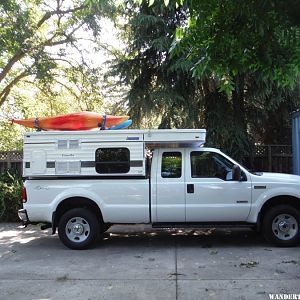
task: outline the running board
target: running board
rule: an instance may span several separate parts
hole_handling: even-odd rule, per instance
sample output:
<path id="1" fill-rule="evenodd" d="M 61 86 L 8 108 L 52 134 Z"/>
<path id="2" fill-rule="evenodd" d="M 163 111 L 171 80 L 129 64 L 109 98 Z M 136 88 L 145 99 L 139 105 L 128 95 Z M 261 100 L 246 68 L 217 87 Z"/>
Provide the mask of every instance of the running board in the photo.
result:
<path id="1" fill-rule="evenodd" d="M 241 228 L 247 228 L 255 226 L 255 223 L 239 222 L 197 222 L 195 223 L 154 223 L 152 224 L 152 228 L 228 228 L 232 227 Z"/>

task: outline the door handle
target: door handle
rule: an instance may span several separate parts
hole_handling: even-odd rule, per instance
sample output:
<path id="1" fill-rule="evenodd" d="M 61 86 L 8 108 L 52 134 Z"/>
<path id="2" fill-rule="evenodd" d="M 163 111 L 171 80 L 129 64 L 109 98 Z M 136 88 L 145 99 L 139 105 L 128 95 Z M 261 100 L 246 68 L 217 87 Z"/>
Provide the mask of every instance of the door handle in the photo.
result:
<path id="1" fill-rule="evenodd" d="M 194 184 L 187 184 L 187 193 L 194 193 Z"/>

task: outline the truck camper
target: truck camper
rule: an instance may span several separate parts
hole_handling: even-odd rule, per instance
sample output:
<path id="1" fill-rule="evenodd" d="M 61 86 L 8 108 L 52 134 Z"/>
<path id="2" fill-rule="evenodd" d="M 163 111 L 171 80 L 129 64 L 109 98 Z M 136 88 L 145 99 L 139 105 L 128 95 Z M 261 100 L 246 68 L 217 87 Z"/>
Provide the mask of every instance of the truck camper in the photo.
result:
<path id="1" fill-rule="evenodd" d="M 203 227 L 251 227 L 261 232 L 268 241 L 279 246 L 293 246 L 300 242 L 300 176 L 269 173 L 252 173 L 237 162 L 217 149 L 203 147 L 206 137 L 206 129 L 150 129 L 146 130 L 45 131 L 25 133 L 24 140 L 23 175 L 25 180 L 22 197 L 23 208 L 19 210 L 19 216 L 25 225 L 32 223 L 43 223 L 42 229 L 51 227 L 54 234 L 58 228 L 58 234 L 62 242 L 68 247 L 74 249 L 88 249 L 112 224 L 132 224 L 143 223 L 162 228 Z"/>

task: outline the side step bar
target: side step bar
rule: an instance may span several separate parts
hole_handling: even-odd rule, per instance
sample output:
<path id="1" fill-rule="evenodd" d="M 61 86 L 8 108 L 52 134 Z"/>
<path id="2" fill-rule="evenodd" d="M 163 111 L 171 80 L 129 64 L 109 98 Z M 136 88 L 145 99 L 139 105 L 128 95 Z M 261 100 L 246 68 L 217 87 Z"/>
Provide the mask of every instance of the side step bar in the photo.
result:
<path id="1" fill-rule="evenodd" d="M 240 222 L 198 222 L 196 223 L 154 223 L 152 224 L 152 228 L 231 228 L 229 227 L 242 228 L 253 227 L 257 224 L 254 223 Z"/>

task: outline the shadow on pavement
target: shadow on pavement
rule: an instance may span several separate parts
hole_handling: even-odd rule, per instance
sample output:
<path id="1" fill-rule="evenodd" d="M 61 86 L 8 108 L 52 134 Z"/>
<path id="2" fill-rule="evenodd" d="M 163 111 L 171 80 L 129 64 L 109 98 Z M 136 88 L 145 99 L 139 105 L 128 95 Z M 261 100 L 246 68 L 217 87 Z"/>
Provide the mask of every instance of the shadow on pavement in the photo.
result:
<path id="1" fill-rule="evenodd" d="M 153 229 L 149 231 L 121 232 L 112 229 L 112 230 L 104 234 L 104 240 L 97 245 L 112 245 L 120 247 L 131 245 L 134 247 L 134 245 L 145 246 L 150 244 L 156 246 L 160 245 L 166 247 L 173 246 L 175 243 L 181 247 L 193 247 L 198 246 L 204 248 L 209 248 L 214 246 L 223 247 L 237 247 L 235 246 L 243 247 L 264 246 L 268 245 L 258 233 L 250 229 L 193 229 L 177 230 L 173 229 L 159 230 Z"/>
<path id="2" fill-rule="evenodd" d="M 258 233 L 250 229 L 185 229 L 181 230 L 177 229 L 154 229 L 149 226 L 135 225 L 125 226 L 117 225 L 112 227 L 109 231 L 103 235 L 103 239 L 95 245 L 94 249 L 105 247 L 116 247 L 120 248 L 125 247 L 145 246 L 146 247 L 152 246 L 164 248 L 176 245 L 182 247 L 196 247 L 207 248 L 216 247 L 220 248 L 239 247 L 270 247 Z M 0 258 L 1 256 L 1 248 L 5 247 L 7 249 L 22 246 L 45 249 L 67 249 L 59 240 L 58 235 L 51 235 L 51 230 L 41 231 L 38 226 L 29 226 L 23 229 L 17 227 L 20 225 L 13 224 L 4 228 L 0 226 Z"/>

